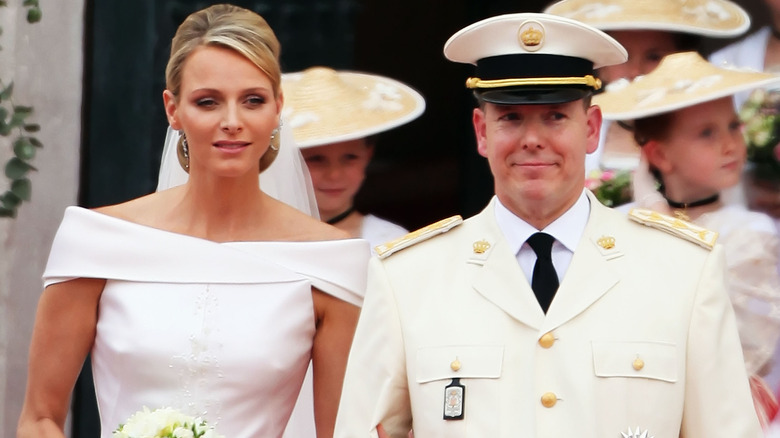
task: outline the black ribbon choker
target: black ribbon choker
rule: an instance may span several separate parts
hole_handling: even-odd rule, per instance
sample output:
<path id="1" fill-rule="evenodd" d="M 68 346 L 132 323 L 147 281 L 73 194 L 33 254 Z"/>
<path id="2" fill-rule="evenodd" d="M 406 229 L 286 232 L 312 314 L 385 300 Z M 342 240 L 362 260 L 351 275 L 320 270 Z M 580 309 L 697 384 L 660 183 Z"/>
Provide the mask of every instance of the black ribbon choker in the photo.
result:
<path id="1" fill-rule="evenodd" d="M 327 224 L 334 225 L 348 217 L 351 213 L 353 213 L 355 209 L 353 205 L 350 208 L 338 215 L 326 221 Z"/>
<path id="2" fill-rule="evenodd" d="M 706 198 L 691 202 L 677 202 L 670 199 L 664 194 L 664 197 L 670 207 L 678 209 L 685 209 L 697 207 L 712 204 L 719 200 L 719 195 L 717 192 L 716 194 Z"/>

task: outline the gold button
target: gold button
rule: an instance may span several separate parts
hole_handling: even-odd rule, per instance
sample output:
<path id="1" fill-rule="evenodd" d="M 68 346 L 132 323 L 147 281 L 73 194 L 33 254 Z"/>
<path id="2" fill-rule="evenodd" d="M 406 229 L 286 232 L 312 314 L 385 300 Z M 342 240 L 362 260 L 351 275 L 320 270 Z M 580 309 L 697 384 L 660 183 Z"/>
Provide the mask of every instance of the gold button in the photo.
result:
<path id="1" fill-rule="evenodd" d="M 456 359 L 452 361 L 450 365 L 451 369 L 456 372 L 460 370 L 461 368 L 461 364 L 459 360 L 457 359 Z"/>
<path id="2" fill-rule="evenodd" d="M 636 358 L 633 362 L 632 367 L 637 371 L 642 370 L 645 364 L 644 361 L 640 358 Z"/>
<path id="3" fill-rule="evenodd" d="M 544 407 L 550 408 L 554 406 L 557 402 L 557 397 L 554 393 L 550 392 L 546 392 L 548 393 L 543 394 L 541 398 L 541 402 Z"/>
<path id="4" fill-rule="evenodd" d="M 555 342 L 555 338 L 553 334 L 550 332 L 548 332 L 541 337 L 538 342 L 540 346 L 546 349 L 552 347 Z"/>

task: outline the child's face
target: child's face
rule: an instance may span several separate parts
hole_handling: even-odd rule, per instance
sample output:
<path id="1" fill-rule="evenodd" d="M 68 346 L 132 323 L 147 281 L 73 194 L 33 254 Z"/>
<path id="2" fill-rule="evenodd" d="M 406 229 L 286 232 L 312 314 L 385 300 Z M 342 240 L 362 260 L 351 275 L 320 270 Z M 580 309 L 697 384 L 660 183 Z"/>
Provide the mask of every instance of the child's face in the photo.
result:
<path id="1" fill-rule="evenodd" d="M 628 31 L 609 31 L 610 35 L 620 42 L 628 53 L 628 60 L 624 63 L 600 68 L 597 73 L 601 79 L 608 83 L 623 78 L 632 80 L 638 76 L 646 74 L 654 70 L 665 56 L 678 51 L 673 34 L 669 32 L 648 30 L 630 30 Z"/>
<path id="2" fill-rule="evenodd" d="M 301 149 L 310 173 L 320 214 L 323 220 L 328 219 L 345 211 L 353 206 L 353 201 L 365 178 L 365 173 L 373 152 L 373 148 L 367 144 L 364 138 L 321 146 Z"/>
<path id="3" fill-rule="evenodd" d="M 715 194 L 738 183 L 746 157 L 746 148 L 742 134 L 742 125 L 733 108 L 732 97 L 727 97 L 686 108 L 675 112 L 670 125 L 666 139 L 658 142 L 659 153 L 654 157 L 650 157 L 650 162 L 661 171 L 668 190 L 666 194 L 681 202 L 688 202 Z"/>

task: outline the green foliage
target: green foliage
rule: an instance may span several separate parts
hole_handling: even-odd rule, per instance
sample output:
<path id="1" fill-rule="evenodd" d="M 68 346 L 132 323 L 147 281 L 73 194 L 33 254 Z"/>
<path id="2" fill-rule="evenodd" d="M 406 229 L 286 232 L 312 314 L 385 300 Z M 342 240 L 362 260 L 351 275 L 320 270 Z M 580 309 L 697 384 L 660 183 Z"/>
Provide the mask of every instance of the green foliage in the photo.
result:
<path id="1" fill-rule="evenodd" d="M 594 170 L 586 177 L 585 186 L 605 205 L 609 207 L 615 207 L 630 202 L 633 196 L 631 185 L 633 176 L 633 172 L 628 170 L 619 170 L 615 171 L 607 170 L 603 171 L 599 170 Z"/>
<path id="2" fill-rule="evenodd" d="M 30 201 L 32 191 L 31 182 L 26 175 L 32 170 L 36 170 L 30 163 L 34 158 L 38 149 L 43 146 L 39 140 L 31 135 L 40 131 L 40 124 L 27 122 L 35 110 L 30 106 L 16 104 L 13 99 L 14 82 L 6 84 L 0 77 L 0 136 L 8 138 L 11 142 L 14 155 L 6 164 L 4 169 L 6 177 L 10 180 L 10 188 L 0 196 L 0 217 L 16 217 L 17 210 L 23 201 Z M 35 23 L 41 21 L 42 13 L 38 0 L 24 0 L 22 4 L 27 9 L 26 19 L 28 23 Z M 0 7 L 7 7 L 7 1 L 0 0 Z M 3 30 L 0 26 L 0 36 Z"/>

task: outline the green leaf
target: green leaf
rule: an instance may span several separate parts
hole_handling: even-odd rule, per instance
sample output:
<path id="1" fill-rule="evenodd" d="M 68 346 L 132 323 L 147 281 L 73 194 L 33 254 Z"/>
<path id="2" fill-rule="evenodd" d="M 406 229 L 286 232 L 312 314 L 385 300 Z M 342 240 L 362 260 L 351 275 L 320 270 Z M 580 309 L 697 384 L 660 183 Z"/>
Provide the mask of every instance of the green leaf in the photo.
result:
<path id="1" fill-rule="evenodd" d="M 0 7 L 7 6 L 7 2 L 4 0 L 0 0 Z"/>
<path id="2" fill-rule="evenodd" d="M 31 132 L 31 133 L 40 131 L 40 126 L 41 125 L 32 123 L 33 124 L 28 124 L 24 125 L 24 130 L 27 132 Z"/>
<path id="3" fill-rule="evenodd" d="M 32 137 L 28 137 L 28 139 L 33 146 L 41 148 L 43 147 L 43 144 L 36 138 Z"/>
<path id="4" fill-rule="evenodd" d="M 9 99 L 11 96 L 13 91 L 14 83 L 10 82 L 6 88 L 1 91 L 0 92 L 0 101 Z"/>
<path id="5" fill-rule="evenodd" d="M 16 196 L 22 200 L 26 201 L 30 201 L 32 189 L 30 180 L 26 178 L 14 180 L 11 185 L 11 192 Z"/>
<path id="6" fill-rule="evenodd" d="M 6 191 L 0 198 L 0 202 L 4 207 L 9 208 L 15 209 L 23 200 L 10 191 Z"/>
<path id="7" fill-rule="evenodd" d="M 13 209 L 0 206 L 0 217 L 8 217 L 15 218 L 16 216 L 16 209 Z"/>
<path id="8" fill-rule="evenodd" d="M 0 135 L 4 136 L 8 136 L 11 132 L 13 126 L 4 122 L 5 121 L 0 121 Z"/>
<path id="9" fill-rule="evenodd" d="M 35 156 L 36 152 L 35 146 L 31 143 L 27 137 L 19 137 L 14 143 L 13 149 L 16 156 L 20 159 L 26 161 L 32 160 Z"/>
<path id="10" fill-rule="evenodd" d="M 15 113 L 28 115 L 32 113 L 34 111 L 33 107 L 18 105 L 13 107 Z"/>
<path id="11" fill-rule="evenodd" d="M 42 17 L 42 12 L 40 8 L 38 7 L 33 7 L 28 10 L 27 19 L 28 23 L 35 23 L 40 21 Z"/>
<path id="12" fill-rule="evenodd" d="M 10 179 L 15 180 L 23 178 L 33 167 L 32 166 L 16 157 L 15 157 L 8 161 L 5 170 L 6 176 Z"/>
<path id="13" fill-rule="evenodd" d="M 23 5 L 24 6 L 36 6 L 38 5 L 38 1 L 36 0 L 24 0 Z"/>
<path id="14" fill-rule="evenodd" d="M 5 123 L 5 121 L 8 115 L 8 110 L 4 107 L 0 106 L 0 123 L 1 121 L 4 125 Z"/>
<path id="15" fill-rule="evenodd" d="M 10 121 L 9 124 L 13 127 L 23 126 L 25 124 L 24 121 L 26 118 L 30 116 L 30 112 L 15 112 L 12 116 Z"/>

